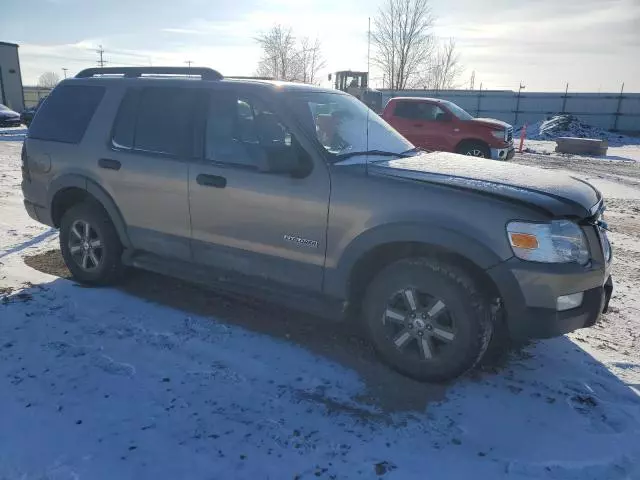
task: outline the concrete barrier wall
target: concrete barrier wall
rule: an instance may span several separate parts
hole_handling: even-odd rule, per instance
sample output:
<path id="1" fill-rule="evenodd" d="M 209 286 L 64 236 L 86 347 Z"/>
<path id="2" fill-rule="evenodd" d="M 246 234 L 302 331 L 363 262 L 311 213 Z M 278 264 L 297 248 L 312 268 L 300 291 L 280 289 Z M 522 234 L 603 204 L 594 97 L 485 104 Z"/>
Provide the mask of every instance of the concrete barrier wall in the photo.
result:
<path id="1" fill-rule="evenodd" d="M 640 93 L 575 93 L 527 92 L 499 91 L 455 90 L 440 91 L 424 90 L 408 90 L 400 91 L 382 90 L 384 106 L 390 98 L 401 96 L 442 98 L 454 102 L 476 117 L 490 117 L 499 119 L 517 126 L 527 123 L 531 124 L 558 113 L 573 114 L 586 123 L 605 129 L 636 133 L 640 133 Z"/>

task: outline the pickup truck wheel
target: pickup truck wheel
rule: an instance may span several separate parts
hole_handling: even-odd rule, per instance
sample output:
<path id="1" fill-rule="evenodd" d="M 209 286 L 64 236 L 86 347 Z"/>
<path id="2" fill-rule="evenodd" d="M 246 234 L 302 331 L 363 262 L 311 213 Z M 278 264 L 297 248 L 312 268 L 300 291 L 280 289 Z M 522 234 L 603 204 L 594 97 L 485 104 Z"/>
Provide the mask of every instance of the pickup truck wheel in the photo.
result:
<path id="1" fill-rule="evenodd" d="M 375 348 L 386 362 L 401 373 L 419 380 L 439 382 L 455 378 L 472 368 L 482 357 L 486 350 L 492 335 L 493 327 L 490 303 L 478 290 L 471 279 L 462 269 L 431 258 L 411 258 L 396 262 L 383 269 L 370 284 L 365 295 L 363 309 L 366 328 Z"/>
<path id="2" fill-rule="evenodd" d="M 121 258 L 123 248 L 114 226 L 105 210 L 99 204 L 92 202 L 86 202 L 74 206 L 65 212 L 61 220 L 60 231 L 60 248 L 66 264 L 73 276 L 78 282 L 91 285 L 105 285 L 112 284 L 119 280 L 124 270 Z"/>
<path id="3" fill-rule="evenodd" d="M 491 156 L 490 150 L 487 145 L 480 142 L 465 142 L 459 147 L 458 152 L 464 155 L 485 158 L 490 158 Z"/>

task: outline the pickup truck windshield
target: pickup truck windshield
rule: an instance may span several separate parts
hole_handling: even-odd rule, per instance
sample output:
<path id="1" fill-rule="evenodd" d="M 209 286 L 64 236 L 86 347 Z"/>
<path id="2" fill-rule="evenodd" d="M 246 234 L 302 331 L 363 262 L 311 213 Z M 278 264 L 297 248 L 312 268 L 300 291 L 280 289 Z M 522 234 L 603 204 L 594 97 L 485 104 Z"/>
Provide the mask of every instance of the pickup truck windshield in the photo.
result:
<path id="1" fill-rule="evenodd" d="M 318 92 L 311 92 L 302 94 L 292 94 L 290 98 L 290 104 L 296 115 L 306 127 L 312 130 L 321 144 L 332 157 L 333 161 L 339 161 L 343 155 L 355 152 L 364 152 L 383 151 L 389 153 L 395 152 L 399 155 L 415 147 L 403 137 L 374 112 L 359 100 L 352 96 L 338 93 Z M 367 121 L 368 123 L 368 140 L 367 137 Z"/>
<path id="2" fill-rule="evenodd" d="M 463 109 L 454 103 L 447 101 L 440 102 L 447 106 L 452 113 L 460 120 L 471 120 L 475 118 Z"/>

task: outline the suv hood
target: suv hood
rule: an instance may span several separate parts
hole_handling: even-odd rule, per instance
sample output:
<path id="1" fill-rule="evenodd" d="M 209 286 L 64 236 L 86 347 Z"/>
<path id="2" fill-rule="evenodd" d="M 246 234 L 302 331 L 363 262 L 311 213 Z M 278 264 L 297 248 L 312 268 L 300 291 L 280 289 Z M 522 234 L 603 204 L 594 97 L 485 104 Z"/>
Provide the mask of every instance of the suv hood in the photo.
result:
<path id="1" fill-rule="evenodd" d="M 481 159 L 445 152 L 431 152 L 412 157 L 369 163 L 368 170 L 370 174 L 435 184 L 497 197 L 543 210 L 548 214 L 555 217 L 576 217 L 581 219 L 591 216 L 602 197 L 599 191 L 589 183 L 569 175 L 558 172 L 491 160 Z"/>
<path id="2" fill-rule="evenodd" d="M 489 118 L 476 118 L 467 121 L 476 124 L 486 126 L 492 128 L 496 128 L 505 129 L 511 127 L 511 125 L 507 123 L 500 120 Z"/>

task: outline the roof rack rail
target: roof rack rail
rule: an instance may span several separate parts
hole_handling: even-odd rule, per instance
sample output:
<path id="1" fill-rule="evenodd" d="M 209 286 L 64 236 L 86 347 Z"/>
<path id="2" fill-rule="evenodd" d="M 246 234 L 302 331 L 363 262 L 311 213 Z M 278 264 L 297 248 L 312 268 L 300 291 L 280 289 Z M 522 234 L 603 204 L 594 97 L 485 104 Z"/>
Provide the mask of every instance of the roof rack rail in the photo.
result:
<path id="1" fill-rule="evenodd" d="M 227 76 L 224 78 L 229 79 L 250 80 L 267 80 L 272 81 L 276 79 L 274 77 L 262 76 L 237 76 L 233 75 L 235 76 Z"/>
<path id="2" fill-rule="evenodd" d="M 137 78 L 143 75 L 173 75 L 198 76 L 203 80 L 222 80 L 224 77 L 217 71 L 213 69 L 205 67 L 105 67 L 101 68 L 90 68 L 80 71 L 75 78 L 87 78 L 104 75 L 122 75 L 126 78 Z"/>

